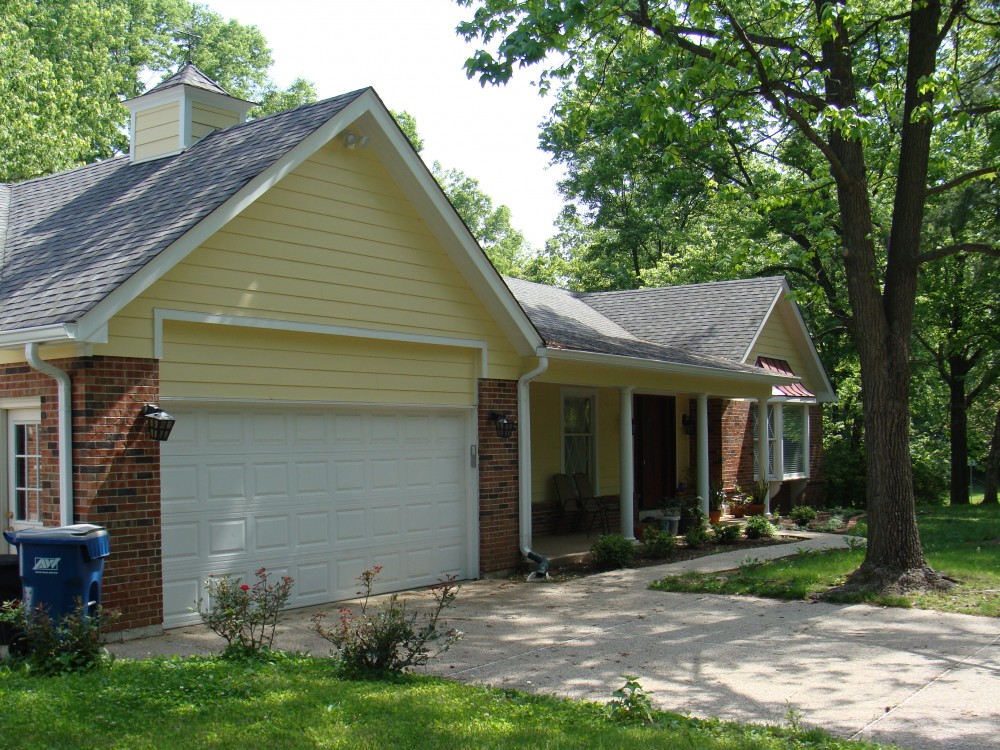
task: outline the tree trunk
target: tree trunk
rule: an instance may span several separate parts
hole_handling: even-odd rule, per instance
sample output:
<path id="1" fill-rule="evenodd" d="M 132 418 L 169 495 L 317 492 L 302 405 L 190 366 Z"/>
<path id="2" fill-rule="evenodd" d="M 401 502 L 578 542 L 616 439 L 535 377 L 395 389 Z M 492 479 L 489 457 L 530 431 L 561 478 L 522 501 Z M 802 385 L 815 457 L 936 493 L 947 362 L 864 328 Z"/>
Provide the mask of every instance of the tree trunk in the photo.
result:
<path id="1" fill-rule="evenodd" d="M 987 460 L 985 475 L 985 488 L 983 504 L 998 504 L 998 484 L 1000 484 L 1000 408 L 998 408 L 991 445 Z"/>
<path id="2" fill-rule="evenodd" d="M 968 463 L 969 454 L 968 447 L 968 425 L 967 404 L 965 384 L 969 368 L 965 360 L 957 355 L 949 358 L 949 375 L 948 380 L 950 399 L 950 460 L 951 466 L 950 489 L 950 504 L 955 505 L 968 505 L 970 500 L 970 481 Z"/>

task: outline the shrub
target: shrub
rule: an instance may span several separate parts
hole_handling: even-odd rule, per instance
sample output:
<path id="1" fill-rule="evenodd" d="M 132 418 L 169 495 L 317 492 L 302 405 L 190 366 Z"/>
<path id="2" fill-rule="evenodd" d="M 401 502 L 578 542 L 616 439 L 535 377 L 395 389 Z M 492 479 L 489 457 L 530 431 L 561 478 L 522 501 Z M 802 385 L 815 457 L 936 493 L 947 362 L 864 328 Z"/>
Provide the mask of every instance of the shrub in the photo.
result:
<path id="1" fill-rule="evenodd" d="M 712 531 L 716 542 L 722 544 L 736 543 L 740 539 L 742 530 L 740 526 L 736 524 L 726 523 L 728 524 L 716 524 L 712 525 Z"/>
<path id="2" fill-rule="evenodd" d="M 802 505 L 797 505 L 790 510 L 789 517 L 799 526 L 806 526 L 817 517 L 817 512 L 813 507 Z"/>
<path id="3" fill-rule="evenodd" d="M 13 626 L 19 633 L 11 647 L 12 659 L 23 662 L 32 672 L 47 676 L 89 671 L 111 663 L 112 658 L 105 648 L 103 633 L 121 616 L 117 611 L 106 610 L 99 606 L 91 614 L 82 599 L 72 612 L 56 617 L 50 616 L 43 604 L 28 612 L 21 603 L 7 602 L 0 605 L 0 620 Z"/>
<path id="4" fill-rule="evenodd" d="M 748 519 L 745 529 L 745 533 L 748 539 L 771 538 L 777 530 L 764 515 L 756 515 Z"/>
<path id="5" fill-rule="evenodd" d="M 677 542 L 674 535 L 651 527 L 647 527 L 643 534 L 642 540 L 647 554 L 651 557 L 656 558 L 666 558 L 671 556 L 676 552 Z"/>
<path id="6" fill-rule="evenodd" d="M 652 704 L 649 695 L 639 682 L 637 677 L 632 675 L 622 675 L 626 682 L 623 686 L 612 693 L 613 699 L 606 704 L 606 711 L 609 719 L 621 723 L 636 723 L 653 724 Z"/>
<path id="7" fill-rule="evenodd" d="M 689 521 L 689 526 L 685 535 L 685 539 L 688 546 L 692 548 L 697 548 L 707 543 L 710 539 L 707 516 L 699 507 L 692 507 L 688 513 Z"/>
<path id="8" fill-rule="evenodd" d="M 341 608 L 338 622 L 330 629 L 323 626 L 324 613 L 318 613 L 312 617 L 312 630 L 337 649 L 341 667 L 347 675 L 361 677 L 383 673 L 400 673 L 411 667 L 424 665 L 431 658 L 445 651 L 462 637 L 462 633 L 454 629 L 444 630 L 440 622 L 441 612 L 453 604 L 459 588 L 455 583 L 457 576 L 449 576 L 431 588 L 434 606 L 421 617 L 419 613 L 407 611 L 405 602 L 401 602 L 397 594 L 391 594 L 384 603 L 373 612 L 369 611 L 373 585 L 383 567 L 377 566 L 364 572 L 357 579 L 363 590 L 357 593 L 364 597 L 357 615 L 347 608 Z M 430 644 L 439 643 L 439 647 L 433 651 Z"/>
<path id="9" fill-rule="evenodd" d="M 269 583 L 270 574 L 263 567 L 256 571 L 257 581 L 252 585 L 242 583 L 241 578 L 227 575 L 211 576 L 205 585 L 209 598 L 208 610 L 203 610 L 199 601 L 199 614 L 204 622 L 214 632 L 226 640 L 227 644 L 222 656 L 238 658 L 257 655 L 265 649 L 270 650 L 273 644 L 280 611 L 288 601 L 294 583 L 292 577 L 284 576 L 276 583 Z"/>
<path id="10" fill-rule="evenodd" d="M 621 568 L 625 567 L 631 562 L 634 555 L 634 544 L 617 533 L 610 535 L 602 535 L 591 548 L 592 557 L 595 564 L 599 569 L 606 570 Z"/>

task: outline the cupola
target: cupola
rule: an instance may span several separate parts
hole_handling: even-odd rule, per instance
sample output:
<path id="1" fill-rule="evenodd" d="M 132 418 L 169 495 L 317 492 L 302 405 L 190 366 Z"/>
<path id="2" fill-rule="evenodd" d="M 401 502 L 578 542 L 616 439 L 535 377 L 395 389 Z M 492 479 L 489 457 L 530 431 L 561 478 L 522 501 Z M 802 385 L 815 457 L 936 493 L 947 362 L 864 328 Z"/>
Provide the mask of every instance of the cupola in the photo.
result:
<path id="1" fill-rule="evenodd" d="M 130 111 L 130 161 L 141 162 L 179 153 L 210 133 L 245 121 L 247 112 L 256 104 L 232 96 L 191 63 L 187 63 L 181 70 L 145 93 L 123 103 Z"/>

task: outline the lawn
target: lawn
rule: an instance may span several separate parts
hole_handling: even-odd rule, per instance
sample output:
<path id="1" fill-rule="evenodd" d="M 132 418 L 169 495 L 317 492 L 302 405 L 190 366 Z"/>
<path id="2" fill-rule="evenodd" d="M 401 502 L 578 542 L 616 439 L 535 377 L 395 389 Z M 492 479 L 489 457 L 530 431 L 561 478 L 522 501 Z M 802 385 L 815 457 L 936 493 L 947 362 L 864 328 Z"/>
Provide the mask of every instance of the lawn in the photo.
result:
<path id="1" fill-rule="evenodd" d="M 874 596 L 843 598 L 839 601 L 866 601 L 882 605 L 911 607 L 996 617 L 1000 616 L 1000 510 L 995 506 L 920 507 L 917 517 L 926 557 L 932 567 L 961 582 L 949 592 L 904 596 Z M 656 590 L 750 595 L 789 599 L 804 599 L 823 593 L 840 582 L 863 561 L 864 553 L 862 549 L 850 550 L 839 550 L 805 553 L 767 563 L 745 565 L 737 570 L 706 574 L 692 574 L 668 577 L 652 584 Z"/>
<path id="2" fill-rule="evenodd" d="M 600 705 L 469 686 L 426 676 L 350 682 L 337 677 L 328 659 L 278 654 L 269 662 L 231 662 L 210 658 L 122 660 L 95 672 L 52 678 L 35 677 L 0 666 L 0 700 L 4 706 L 0 745 L 7 750 L 54 748 L 136 750 L 178 748 L 188 749 L 381 748 L 679 748 L 742 749 L 827 748 L 834 750 L 880 746 L 834 739 L 818 730 L 798 730 L 697 720 L 674 714 L 656 714 L 657 726 L 618 723 L 608 718 Z"/>

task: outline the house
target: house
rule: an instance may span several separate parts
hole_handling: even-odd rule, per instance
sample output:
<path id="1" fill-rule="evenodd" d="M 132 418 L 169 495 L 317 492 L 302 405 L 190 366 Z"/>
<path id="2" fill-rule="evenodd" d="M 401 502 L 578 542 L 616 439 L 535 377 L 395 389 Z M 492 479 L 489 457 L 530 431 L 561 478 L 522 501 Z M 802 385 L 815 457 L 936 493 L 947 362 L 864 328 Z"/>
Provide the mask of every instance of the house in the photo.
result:
<path id="1" fill-rule="evenodd" d="M 655 505 L 685 482 L 705 497 L 709 481 L 751 482 L 755 441 L 767 444 L 774 493 L 811 493 L 818 489 L 820 411 L 833 392 L 782 278 L 631 292 L 580 294 L 499 277 L 373 90 L 365 89 L 246 123 L 247 107 L 190 66 L 128 104 L 132 114 L 130 154 L 48 177 L 0 187 L 0 412 L 4 457 L 0 511 L 12 527 L 90 522 L 109 528 L 112 549 L 104 577 L 104 603 L 123 612 L 121 626 L 138 635 L 185 624 L 211 572 L 250 576 L 261 566 L 294 577 L 293 606 L 308 606 L 353 596 L 360 571 L 381 564 L 384 591 L 433 583 L 444 571 L 471 578 L 517 567 L 554 520 L 551 476 L 562 471 L 587 471 L 602 492 L 638 497 L 639 509 Z M 177 421 L 167 441 L 153 440 L 147 432 L 147 405 L 158 405 Z M 631 536 L 634 505 L 621 503 L 620 527 Z M 753 429 L 751 415 L 763 403 L 769 416 Z M 497 422 L 516 421 L 514 436 L 501 436 Z"/>

